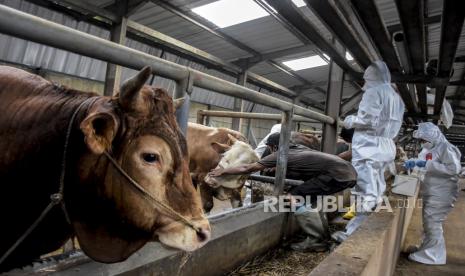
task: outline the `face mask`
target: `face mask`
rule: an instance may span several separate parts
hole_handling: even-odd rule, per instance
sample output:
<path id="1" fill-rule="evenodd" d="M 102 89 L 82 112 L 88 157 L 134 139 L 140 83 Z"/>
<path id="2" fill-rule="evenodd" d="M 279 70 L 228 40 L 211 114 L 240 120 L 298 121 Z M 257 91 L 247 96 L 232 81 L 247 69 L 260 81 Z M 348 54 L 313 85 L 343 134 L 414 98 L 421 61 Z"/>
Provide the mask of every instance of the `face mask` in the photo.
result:
<path id="1" fill-rule="evenodd" d="M 422 148 L 427 149 L 429 149 L 433 148 L 433 144 L 430 142 L 426 142 L 422 144 Z"/>

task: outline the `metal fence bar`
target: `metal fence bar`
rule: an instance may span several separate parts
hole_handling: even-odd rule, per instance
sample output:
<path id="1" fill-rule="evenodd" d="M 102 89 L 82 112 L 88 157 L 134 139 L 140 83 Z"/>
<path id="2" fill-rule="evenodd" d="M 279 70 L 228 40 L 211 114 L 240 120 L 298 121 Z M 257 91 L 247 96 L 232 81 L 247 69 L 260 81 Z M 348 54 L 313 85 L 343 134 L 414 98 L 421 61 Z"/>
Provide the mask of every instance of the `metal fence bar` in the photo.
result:
<path id="1" fill-rule="evenodd" d="M 249 179 L 252 180 L 269 183 L 275 183 L 275 177 L 266 176 L 258 175 L 251 175 L 250 174 Z M 285 185 L 296 186 L 300 185 L 304 183 L 304 181 L 298 180 L 289 179 L 285 179 L 284 181 Z"/>
<path id="2" fill-rule="evenodd" d="M 267 120 L 280 121 L 282 117 L 280 114 L 264 113 L 251 113 L 245 112 L 223 111 L 201 110 L 197 111 L 197 118 L 208 116 L 213 117 L 220 117 L 241 118 Z M 320 123 L 315 120 L 309 119 L 305 117 L 297 115 L 293 115 L 293 121 L 313 123 Z"/>
<path id="3" fill-rule="evenodd" d="M 191 77 L 195 86 L 227 95 L 244 99 L 253 102 L 286 111 L 294 109 L 294 113 L 326 123 L 331 124 L 335 123 L 334 119 L 318 112 L 310 110 L 300 106 L 295 106 L 291 103 L 258 92 L 187 67 L 151 55 L 80 31 L 4 6 L 0 4 L 0 32 L 6 34 L 69 51 L 79 54 L 135 69 L 139 69 L 150 64 L 154 73 L 160 76 L 178 81 Z"/>

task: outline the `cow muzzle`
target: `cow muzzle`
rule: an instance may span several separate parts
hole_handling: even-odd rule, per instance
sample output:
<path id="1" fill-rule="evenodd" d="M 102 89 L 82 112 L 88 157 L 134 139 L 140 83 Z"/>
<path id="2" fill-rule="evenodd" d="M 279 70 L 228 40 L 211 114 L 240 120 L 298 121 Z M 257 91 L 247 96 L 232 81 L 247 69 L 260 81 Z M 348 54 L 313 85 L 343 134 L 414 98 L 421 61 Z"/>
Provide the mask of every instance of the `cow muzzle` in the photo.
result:
<path id="1" fill-rule="evenodd" d="M 204 178 L 204 182 L 208 185 L 213 188 L 217 188 L 221 186 L 221 185 L 217 178 L 216 177 L 212 177 L 208 175 Z"/>
<path id="2" fill-rule="evenodd" d="M 211 236 L 211 229 L 208 220 L 204 218 L 196 220 L 192 220 L 195 225 L 198 229 L 197 231 L 181 223 L 176 221 L 169 224 L 158 229 L 155 233 L 161 243 L 167 246 L 189 252 L 200 248 L 206 244 L 210 240 Z"/>

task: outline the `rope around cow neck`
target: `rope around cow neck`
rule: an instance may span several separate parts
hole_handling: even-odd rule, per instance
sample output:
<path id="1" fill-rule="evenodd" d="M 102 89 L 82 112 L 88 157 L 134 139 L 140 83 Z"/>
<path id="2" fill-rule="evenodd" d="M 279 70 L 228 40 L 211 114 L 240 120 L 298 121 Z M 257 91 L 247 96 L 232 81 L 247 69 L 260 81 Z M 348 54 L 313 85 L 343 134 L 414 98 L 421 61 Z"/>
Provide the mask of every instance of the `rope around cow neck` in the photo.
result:
<path id="1" fill-rule="evenodd" d="M 59 188 L 58 192 L 51 195 L 49 204 L 45 207 L 39 216 L 28 228 L 16 241 L 2 256 L 0 259 L 0 264 L 2 264 L 32 232 L 52 209 L 55 205 L 61 204 L 63 212 L 65 216 L 66 221 L 71 224 L 64 202 L 63 198 L 64 192 L 64 183 L 66 168 L 67 155 L 67 151 L 73 123 L 77 114 L 82 107 L 87 103 L 92 101 L 92 105 L 97 99 L 97 97 L 91 97 L 82 102 L 76 109 L 73 113 L 69 122 L 67 129 L 65 140 L 63 153 L 62 157 L 61 170 L 59 181 Z"/>

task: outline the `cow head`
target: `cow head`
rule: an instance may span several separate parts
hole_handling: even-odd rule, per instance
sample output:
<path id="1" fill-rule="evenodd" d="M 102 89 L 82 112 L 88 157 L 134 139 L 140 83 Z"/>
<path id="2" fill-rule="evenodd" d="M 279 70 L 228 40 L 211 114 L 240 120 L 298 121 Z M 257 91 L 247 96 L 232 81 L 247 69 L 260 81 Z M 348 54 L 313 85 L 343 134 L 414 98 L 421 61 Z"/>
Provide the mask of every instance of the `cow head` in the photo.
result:
<path id="1" fill-rule="evenodd" d="M 231 135 L 228 134 L 229 139 L 233 142 L 232 146 L 224 153 L 217 167 L 226 168 L 240 166 L 238 165 L 250 164 L 258 161 L 259 158 L 251 146 L 244 142 L 240 141 Z M 204 180 L 209 185 L 214 188 L 221 187 L 230 188 L 234 189 L 242 187 L 244 184 L 246 179 L 246 175 L 227 175 L 216 177 L 212 177 L 207 175 Z"/>
<path id="2" fill-rule="evenodd" d="M 105 97 L 92 105 L 80 124 L 87 150 L 80 158 L 78 175 L 81 180 L 66 203 L 80 244 L 86 254 L 100 262 L 115 262 L 124 260 L 148 241 L 157 239 L 166 245 L 188 251 L 194 250 L 204 245 L 210 237 L 210 226 L 203 213 L 200 198 L 193 185 L 188 171 L 188 156 L 185 138 L 178 127 L 174 114 L 175 104 L 165 90 L 143 85 L 151 74 L 150 68 L 146 67 L 135 76 L 122 84 L 119 95 L 110 99 Z M 125 172 L 157 200 L 193 222 L 201 231 L 195 231 L 183 223 L 164 208 L 148 199 L 139 191 L 132 186 L 106 157 L 104 151 L 109 152 Z"/>

